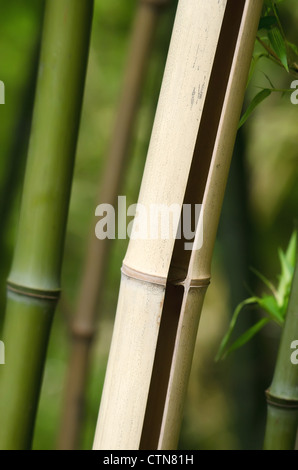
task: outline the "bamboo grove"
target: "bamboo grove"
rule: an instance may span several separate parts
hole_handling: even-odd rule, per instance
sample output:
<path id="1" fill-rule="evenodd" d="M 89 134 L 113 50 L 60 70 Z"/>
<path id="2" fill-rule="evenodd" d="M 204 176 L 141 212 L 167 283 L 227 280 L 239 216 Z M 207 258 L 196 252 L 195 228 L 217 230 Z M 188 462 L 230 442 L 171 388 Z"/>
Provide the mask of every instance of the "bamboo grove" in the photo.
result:
<path id="1" fill-rule="evenodd" d="M 280 26 L 269 11 L 276 13 L 276 2 L 258 0 L 138 0 L 136 7 L 122 89 L 106 158 L 106 166 L 101 175 L 96 201 L 115 206 L 128 166 L 130 149 L 159 20 L 175 5 L 175 17 L 146 158 L 131 235 L 121 267 L 121 278 L 112 337 L 102 393 L 98 392 L 98 413 L 92 448 L 96 450 L 173 450 L 178 449 L 185 404 L 202 309 L 212 277 L 211 266 L 237 131 L 257 103 L 253 102 L 240 121 L 258 30 L 265 25 L 272 37 L 273 51 L 270 57 L 289 72 L 275 28 Z M 45 0 L 44 16 L 32 121 L 17 233 L 12 263 L 7 282 L 6 306 L 1 344 L 5 345 L 5 364 L 0 366 L 0 449 L 31 449 L 52 323 L 61 293 L 61 276 L 71 195 L 93 24 L 94 0 Z M 85 409 L 91 350 L 95 338 L 99 307 L 111 250 L 109 237 L 98 241 L 92 225 L 73 311 L 67 323 L 70 342 L 70 353 L 63 390 L 63 404 L 56 448 L 74 450 L 80 447 L 83 413 Z M 298 422 L 298 367 L 289 361 L 289 347 L 298 337 L 297 312 L 297 256 L 296 266 L 290 291 L 272 383 L 266 391 L 267 419 L 263 449 L 295 449 Z M 145 226 L 140 208 L 147 214 L 158 206 L 177 209 L 178 216 L 171 220 L 171 233 L 166 237 L 138 237 L 138 231 Z M 190 207 L 191 238 L 186 233 L 185 206 Z M 271 91 L 257 97 L 259 101 L 270 95 Z"/>
<path id="2" fill-rule="evenodd" d="M 13 262 L 7 285 L 8 295 L 3 336 L 6 347 L 6 362 L 10 365 L 1 369 L 0 404 L 1 426 L 0 445 L 2 449 L 21 449 L 30 447 L 48 339 L 53 315 L 60 291 L 60 274 L 66 223 L 81 106 L 82 102 L 90 36 L 93 2 L 88 0 L 83 2 L 79 0 L 60 1 L 46 2 L 45 17 L 38 79 L 31 136 L 18 233 Z"/>

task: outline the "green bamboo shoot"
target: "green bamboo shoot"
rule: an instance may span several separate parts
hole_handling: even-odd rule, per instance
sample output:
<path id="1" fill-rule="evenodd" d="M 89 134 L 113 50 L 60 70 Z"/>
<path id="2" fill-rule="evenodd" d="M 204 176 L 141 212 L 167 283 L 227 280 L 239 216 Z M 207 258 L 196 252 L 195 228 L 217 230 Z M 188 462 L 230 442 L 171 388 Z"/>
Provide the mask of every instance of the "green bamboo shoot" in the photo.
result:
<path id="1" fill-rule="evenodd" d="M 292 283 L 288 306 L 285 321 L 282 332 L 276 364 L 273 378 L 270 388 L 266 391 L 267 401 L 267 419 L 264 446 L 264 450 L 294 450 L 298 427 L 298 366 L 294 350 L 292 344 L 297 350 L 298 342 L 298 255 L 296 258 L 296 266 Z"/>

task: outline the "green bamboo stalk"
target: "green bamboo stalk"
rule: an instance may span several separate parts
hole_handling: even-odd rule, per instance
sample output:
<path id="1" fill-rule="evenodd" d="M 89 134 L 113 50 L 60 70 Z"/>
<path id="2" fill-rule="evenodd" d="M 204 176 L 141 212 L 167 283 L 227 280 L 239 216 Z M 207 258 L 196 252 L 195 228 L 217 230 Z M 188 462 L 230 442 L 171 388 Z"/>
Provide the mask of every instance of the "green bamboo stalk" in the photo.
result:
<path id="1" fill-rule="evenodd" d="M 13 248 L 7 240 L 7 233 L 11 224 L 11 217 L 21 185 L 24 175 L 26 159 L 33 109 L 40 49 L 41 31 L 39 31 L 36 39 L 30 65 L 30 71 L 21 101 L 19 112 L 11 137 L 10 147 L 6 155 L 1 154 L 0 158 L 5 158 L 6 164 L 4 183 L 0 189 L 0 218 L 1 222 L 0 237 L 0 257 L 1 261 L 0 270 L 0 333 L 2 330 L 2 324 L 4 320 L 4 316 L 6 292 L 5 280 L 8 274 L 12 258 Z M 43 2 L 41 2 L 42 9 L 39 16 L 41 20 L 44 8 Z"/>
<path id="2" fill-rule="evenodd" d="M 296 264 L 284 327 L 282 332 L 275 369 L 271 385 L 266 392 L 267 402 L 267 418 L 264 445 L 264 450 L 294 450 L 298 426 L 298 365 L 291 361 L 291 357 L 294 351 L 291 347 L 292 343 L 298 340 L 298 256 L 296 256 Z"/>
<path id="3" fill-rule="evenodd" d="M 46 4 L 41 53 L 32 127 L 17 238 L 12 267 L 8 280 L 7 306 L 3 337 L 6 355 L 6 364 L 0 368 L 0 449 L 28 449 L 31 444 L 45 357 L 52 319 L 60 291 L 60 273 L 74 161 L 86 71 L 93 7 L 93 0 L 48 0 Z"/>

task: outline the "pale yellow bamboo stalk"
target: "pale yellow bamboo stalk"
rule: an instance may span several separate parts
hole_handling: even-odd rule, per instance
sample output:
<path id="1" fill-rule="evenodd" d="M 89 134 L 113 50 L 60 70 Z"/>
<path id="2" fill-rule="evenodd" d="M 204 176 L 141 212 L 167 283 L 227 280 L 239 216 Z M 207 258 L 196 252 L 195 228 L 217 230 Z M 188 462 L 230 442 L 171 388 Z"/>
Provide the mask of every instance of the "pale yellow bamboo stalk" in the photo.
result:
<path id="1" fill-rule="evenodd" d="M 262 0 L 246 0 L 244 8 L 241 23 L 220 120 L 202 206 L 201 217 L 197 229 L 196 237 L 202 237 L 203 241 L 202 249 L 192 251 L 189 268 L 186 279 L 183 281 L 184 293 L 174 349 L 166 400 L 158 445 L 158 449 L 175 449 L 178 441 L 184 402 L 195 344 L 197 332 L 197 328 L 206 290 L 206 279 L 210 278 L 212 256 L 230 164 L 233 149 L 237 131 L 255 39 L 263 2 Z"/>
<path id="2" fill-rule="evenodd" d="M 99 300 L 101 295 L 110 245 L 110 239 L 98 240 L 95 236 L 93 226 L 87 249 L 87 253 L 81 281 L 76 309 L 70 326 L 72 343 L 64 397 L 64 403 L 58 441 L 58 449 L 65 449 L 72 450 L 77 448 L 84 414 L 85 391 L 88 373 L 88 361 L 93 338 L 95 334 Z M 141 93 L 145 78 L 158 20 L 165 4 L 170 4 L 170 0 L 139 0 L 133 25 L 129 51 L 124 77 L 121 95 L 118 107 L 110 145 L 107 156 L 107 163 L 97 198 L 97 202 L 115 205 L 127 160 L 129 147 L 133 132 Z"/>
<path id="3" fill-rule="evenodd" d="M 230 0 L 225 2 L 196 3 L 204 20 L 204 31 L 210 42 L 212 28 L 216 39 L 216 55 L 209 43 L 200 50 L 200 70 L 206 53 L 213 64 L 204 75 L 206 87 L 199 116 L 191 115 L 187 119 L 186 106 L 169 104 L 171 85 L 179 83 L 180 76 L 175 74 L 170 51 L 163 84 L 169 95 L 162 89 L 156 120 L 157 132 L 153 134 L 139 200 L 148 207 L 153 202 L 161 202 L 168 204 L 185 202 L 198 203 L 203 202 L 203 210 L 195 237 L 200 237 L 203 229 L 203 246 L 189 256 L 179 241 L 173 244 L 173 240 L 131 240 L 124 263 L 118 309 L 105 386 L 94 444 L 94 448 L 109 449 L 119 448 L 172 449 L 176 447 L 180 430 L 184 401 L 194 348 L 201 308 L 210 277 L 210 267 L 214 242 L 236 134 L 251 56 L 262 4 L 261 0 L 241 0 L 236 3 Z M 186 2 L 181 1 L 178 9 L 172 43 L 176 58 L 181 67 L 183 97 L 191 97 L 189 108 L 193 111 L 200 102 L 193 99 L 196 93 L 192 83 L 199 83 L 198 89 L 202 90 L 200 81 L 189 83 L 187 79 L 195 67 L 196 61 L 192 56 L 190 44 L 185 42 L 186 51 L 173 46 L 176 34 L 189 38 L 193 32 L 190 18 L 185 17 L 190 23 L 187 31 L 179 21 L 187 9 Z M 154 175 L 157 157 L 161 154 L 162 172 L 168 163 L 164 154 L 169 146 L 172 158 L 169 171 L 175 186 L 171 186 L 167 175 Z M 218 16 L 217 28 L 221 30 L 220 36 L 213 23 L 211 9 L 224 8 Z M 176 150 L 184 160 L 188 174 L 183 173 Z M 196 126 L 197 141 L 191 141 L 191 125 Z M 195 5 L 189 5 L 196 21 Z M 189 158 L 189 143 L 192 142 L 192 152 Z M 192 70 L 184 66 L 192 62 Z M 171 134 L 173 129 L 183 134 Z M 161 145 L 168 139 L 168 147 Z M 177 127 L 172 123 L 177 118 Z M 181 195 L 181 185 L 185 189 Z M 170 69 L 170 78 L 166 75 Z M 129 298 L 134 298 L 133 305 Z M 201 46 L 204 35 L 199 42 Z M 162 106 L 164 97 L 166 105 Z"/>
<path id="4" fill-rule="evenodd" d="M 261 5 L 240 0 L 236 3 L 228 1 L 205 104 L 205 108 L 199 129 L 197 142 L 184 201 L 190 201 L 194 204 L 203 202 L 203 209 L 197 233 L 205 241 L 199 251 L 193 251 L 190 261 L 181 244 L 177 243 L 174 249 L 168 281 L 173 284 L 169 295 L 176 298 L 176 302 L 171 302 L 170 307 L 166 295 L 158 341 L 140 447 L 144 449 L 158 448 L 163 449 L 174 449 L 177 445 L 182 416 L 183 406 L 190 371 L 200 314 L 210 277 L 210 266 L 213 248 L 236 131 L 245 88 L 246 81 Z"/>
<path id="5" fill-rule="evenodd" d="M 115 323 L 109 359 L 94 443 L 94 449 L 138 449 L 140 445 L 158 337 L 168 275 L 175 241 L 175 236 L 166 240 L 160 239 L 143 240 L 131 239 L 124 262 Z M 164 204 L 169 207 L 174 203 L 182 207 L 206 96 L 214 59 L 226 8 L 227 0 L 180 0 L 178 7 L 162 86 L 153 129 L 139 198 L 139 202 L 148 210 L 151 204 Z"/>

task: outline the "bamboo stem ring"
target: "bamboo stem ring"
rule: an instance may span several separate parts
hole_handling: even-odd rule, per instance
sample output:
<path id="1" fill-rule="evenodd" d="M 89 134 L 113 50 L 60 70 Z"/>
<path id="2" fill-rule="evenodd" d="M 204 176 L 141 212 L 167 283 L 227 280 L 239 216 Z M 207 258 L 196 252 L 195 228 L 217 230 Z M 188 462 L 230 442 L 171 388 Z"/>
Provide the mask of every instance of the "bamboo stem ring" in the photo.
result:
<path id="1" fill-rule="evenodd" d="M 166 286 L 167 279 L 165 277 L 161 277 L 145 273 L 139 271 L 129 267 L 123 263 L 122 265 L 121 272 L 128 277 L 134 279 L 153 284 L 159 285 Z"/>
<path id="2" fill-rule="evenodd" d="M 279 408 L 289 409 L 298 409 L 298 399 L 291 399 L 284 397 L 278 397 L 274 395 L 271 394 L 269 390 L 268 389 L 265 393 L 267 401 L 268 404 Z"/>
<path id="3" fill-rule="evenodd" d="M 60 297 L 61 289 L 49 290 L 43 290 L 35 289 L 20 285 L 15 284 L 9 281 L 8 283 L 7 281 L 7 288 L 8 290 L 24 296 L 31 297 L 38 299 L 45 300 L 49 300 L 58 301 L 59 297 Z"/>

